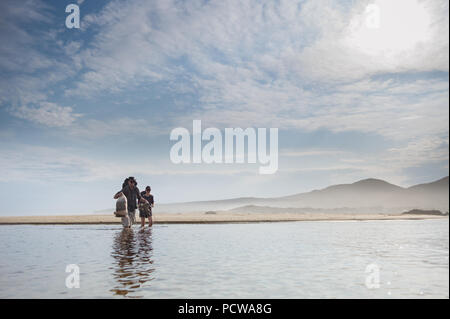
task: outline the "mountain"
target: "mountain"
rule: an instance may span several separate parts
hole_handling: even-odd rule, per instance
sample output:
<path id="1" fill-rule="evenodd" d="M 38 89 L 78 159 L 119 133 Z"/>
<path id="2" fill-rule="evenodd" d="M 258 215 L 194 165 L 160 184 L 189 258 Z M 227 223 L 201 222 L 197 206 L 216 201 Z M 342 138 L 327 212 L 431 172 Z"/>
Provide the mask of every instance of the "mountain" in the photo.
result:
<path id="1" fill-rule="evenodd" d="M 413 190 L 425 191 L 434 192 L 448 192 L 449 188 L 449 178 L 448 176 L 434 182 L 423 184 L 419 184 L 411 187 L 408 189 Z"/>
<path id="2" fill-rule="evenodd" d="M 305 193 L 279 198 L 275 200 L 282 205 L 288 205 L 294 207 L 305 206 L 309 207 L 322 208 L 353 207 L 367 207 L 380 206 L 381 203 L 389 201 L 393 194 L 399 194 L 404 190 L 403 188 L 378 179 L 366 179 L 350 184 L 346 184 L 334 185 L 321 190 L 317 190 L 307 193 Z"/>
<path id="3" fill-rule="evenodd" d="M 282 197 L 270 198 L 263 198 L 247 197 L 223 200 L 190 202 L 171 204 L 162 204 L 155 207 L 155 212 L 197 212 L 217 210 L 234 210 L 239 209 L 250 212 L 257 210 L 274 209 L 288 209 L 292 208 L 296 211 L 317 211 L 321 210 L 332 211 L 379 212 L 386 212 L 399 213 L 413 209 L 436 209 L 445 212 L 449 210 L 449 176 L 430 183 L 421 184 L 406 188 L 395 185 L 379 179 L 366 179 L 349 184 L 343 184 L 335 185 L 319 190 Z"/>

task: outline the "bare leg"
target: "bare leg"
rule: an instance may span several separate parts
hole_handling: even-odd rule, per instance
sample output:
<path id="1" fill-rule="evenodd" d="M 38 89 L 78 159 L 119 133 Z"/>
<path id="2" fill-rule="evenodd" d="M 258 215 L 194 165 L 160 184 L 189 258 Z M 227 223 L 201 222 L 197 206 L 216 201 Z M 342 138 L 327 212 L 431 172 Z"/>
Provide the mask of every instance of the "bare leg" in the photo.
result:
<path id="1" fill-rule="evenodd" d="M 125 216 L 121 218 L 122 220 L 122 224 L 124 228 L 126 228 L 130 226 L 130 220 L 128 215 L 126 216 Z"/>
<path id="2" fill-rule="evenodd" d="M 135 219 L 135 211 L 131 211 L 131 213 L 129 210 L 128 214 L 129 220 L 129 227 L 130 227 L 136 222 Z"/>
<path id="3" fill-rule="evenodd" d="M 141 227 L 144 227 L 145 225 L 145 217 L 141 217 Z"/>
<path id="4" fill-rule="evenodd" d="M 149 227 L 153 226 L 152 225 L 152 216 L 150 216 L 148 217 Z"/>

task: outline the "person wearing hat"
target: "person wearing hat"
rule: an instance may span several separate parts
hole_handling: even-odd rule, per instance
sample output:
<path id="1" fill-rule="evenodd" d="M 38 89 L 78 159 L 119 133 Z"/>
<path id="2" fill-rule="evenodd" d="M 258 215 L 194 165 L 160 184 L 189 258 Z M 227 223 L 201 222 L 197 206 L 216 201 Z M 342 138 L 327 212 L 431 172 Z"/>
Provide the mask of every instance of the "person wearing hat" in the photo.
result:
<path id="1" fill-rule="evenodd" d="M 137 207 L 137 200 L 140 202 L 147 202 L 147 200 L 141 197 L 141 195 L 137 186 L 137 182 L 134 177 L 130 177 L 125 180 L 122 186 L 122 190 L 118 192 L 114 195 L 114 199 L 118 198 L 123 194 L 127 198 L 127 202 L 128 216 L 122 217 L 122 223 L 125 228 L 130 228 L 135 222 L 135 211 Z"/>
<path id="2" fill-rule="evenodd" d="M 146 204 L 142 205 L 142 210 L 140 207 L 139 213 L 141 220 L 141 227 L 145 227 L 145 218 L 148 218 L 149 223 L 149 227 L 152 226 L 152 207 L 154 207 L 154 199 L 152 194 L 150 194 L 151 190 L 151 186 L 146 186 L 146 187 L 145 191 L 141 192 L 141 197 L 147 201 L 148 205 Z"/>

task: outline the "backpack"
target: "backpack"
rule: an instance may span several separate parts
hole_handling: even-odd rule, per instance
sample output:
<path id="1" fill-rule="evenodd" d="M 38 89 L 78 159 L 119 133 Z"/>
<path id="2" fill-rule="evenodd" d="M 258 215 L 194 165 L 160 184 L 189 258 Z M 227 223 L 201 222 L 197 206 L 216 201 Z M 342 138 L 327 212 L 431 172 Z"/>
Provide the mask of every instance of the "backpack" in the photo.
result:
<path id="1" fill-rule="evenodd" d="M 117 200 L 116 203 L 116 210 L 114 213 L 116 217 L 123 217 L 127 216 L 128 212 L 127 207 L 127 199 L 123 193 Z"/>

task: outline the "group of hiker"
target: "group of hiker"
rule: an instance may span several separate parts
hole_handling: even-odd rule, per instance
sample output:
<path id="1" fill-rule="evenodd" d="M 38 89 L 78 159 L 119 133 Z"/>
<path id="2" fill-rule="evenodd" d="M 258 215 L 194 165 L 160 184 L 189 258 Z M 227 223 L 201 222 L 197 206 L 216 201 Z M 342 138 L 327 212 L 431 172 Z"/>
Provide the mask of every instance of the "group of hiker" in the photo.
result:
<path id="1" fill-rule="evenodd" d="M 125 228 L 130 228 L 136 222 L 135 217 L 135 212 L 138 207 L 139 202 L 139 215 L 141 219 L 141 227 L 145 227 L 145 219 L 148 219 L 149 226 L 152 226 L 152 209 L 154 206 L 154 199 L 151 193 L 151 187 L 147 185 L 144 192 L 140 192 L 137 186 L 137 180 L 133 177 L 129 177 L 125 179 L 122 185 L 122 189 L 114 195 L 114 199 L 117 199 L 123 195 L 127 198 L 127 214 L 124 216 L 122 216 L 122 223 Z"/>

